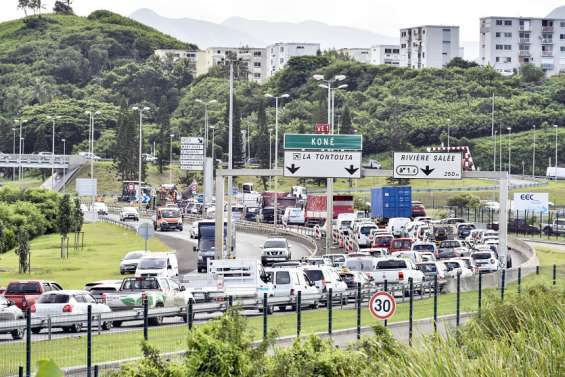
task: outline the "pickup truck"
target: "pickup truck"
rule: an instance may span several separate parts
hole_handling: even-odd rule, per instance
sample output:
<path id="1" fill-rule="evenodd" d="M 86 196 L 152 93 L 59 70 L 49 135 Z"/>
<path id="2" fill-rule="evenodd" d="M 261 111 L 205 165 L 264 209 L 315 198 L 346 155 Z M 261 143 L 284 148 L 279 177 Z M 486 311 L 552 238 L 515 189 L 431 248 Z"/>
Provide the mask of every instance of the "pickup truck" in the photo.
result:
<path id="1" fill-rule="evenodd" d="M 147 301 L 149 309 L 169 307 L 184 307 L 193 299 L 192 294 L 186 291 L 184 287 L 180 286 L 170 278 L 162 277 L 130 277 L 123 280 L 118 292 L 105 295 L 106 304 L 110 307 L 112 311 L 129 310 L 143 307 L 145 298 Z M 164 319 L 162 317 L 150 317 L 150 325 L 160 325 Z M 115 321 L 114 326 L 121 327 L 122 321 Z M 182 317 L 186 320 L 186 316 Z"/>
<path id="2" fill-rule="evenodd" d="M 554 235 L 552 234 L 558 235 L 565 234 L 565 219 L 557 219 L 552 222 L 553 223 L 547 224 L 542 225 L 543 233 L 546 235 Z"/>
<path id="3" fill-rule="evenodd" d="M 48 281 L 34 280 L 24 280 L 20 281 L 14 281 L 9 283 L 4 294 L 6 298 L 15 303 L 17 307 L 24 311 L 31 307 L 42 294 L 49 291 L 55 291 L 64 289 L 57 283 Z"/>
<path id="4" fill-rule="evenodd" d="M 413 284 L 418 285 L 423 282 L 424 276 L 422 271 L 418 270 L 415 264 L 409 259 L 390 257 L 380 258 L 376 262 L 375 270 L 372 274 L 373 280 L 374 283 L 381 284 L 386 280 L 390 287 L 394 290 L 394 286 L 401 285 L 404 290 L 404 293 L 409 293 L 408 288 L 409 278 L 413 278 Z"/>

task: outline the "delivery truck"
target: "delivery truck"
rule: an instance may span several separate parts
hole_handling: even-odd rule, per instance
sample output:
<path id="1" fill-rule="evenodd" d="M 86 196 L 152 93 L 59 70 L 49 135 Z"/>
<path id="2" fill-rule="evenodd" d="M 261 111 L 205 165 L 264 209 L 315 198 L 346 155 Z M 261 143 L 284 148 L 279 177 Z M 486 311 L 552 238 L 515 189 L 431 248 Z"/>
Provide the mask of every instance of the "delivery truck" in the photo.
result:
<path id="1" fill-rule="evenodd" d="M 327 194 L 308 194 L 305 209 L 305 225 L 308 226 L 322 225 L 325 223 L 327 215 Z M 338 215 L 345 213 L 353 213 L 354 200 L 352 195 L 340 195 L 333 195 L 333 219 L 337 219 Z"/>

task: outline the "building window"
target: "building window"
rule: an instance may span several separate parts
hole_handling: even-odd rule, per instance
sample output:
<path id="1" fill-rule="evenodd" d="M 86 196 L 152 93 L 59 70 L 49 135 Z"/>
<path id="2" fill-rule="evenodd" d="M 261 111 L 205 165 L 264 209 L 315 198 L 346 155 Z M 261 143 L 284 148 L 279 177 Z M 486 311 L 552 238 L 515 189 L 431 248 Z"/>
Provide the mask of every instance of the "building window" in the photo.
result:
<path id="1" fill-rule="evenodd" d="M 497 49 L 495 50 L 503 50 L 504 48 L 504 46 L 503 45 L 497 44 L 495 48 Z"/>
<path id="2" fill-rule="evenodd" d="M 565 28 L 565 21 L 561 21 L 560 23 L 560 27 L 563 28 Z"/>
<path id="3" fill-rule="evenodd" d="M 512 20 L 505 20 L 504 23 L 505 26 L 512 26 Z"/>
<path id="4" fill-rule="evenodd" d="M 450 44 L 450 41 L 443 41 L 443 44 Z"/>
<path id="5" fill-rule="evenodd" d="M 385 49 L 385 53 L 388 54 L 392 53 L 391 52 L 391 49 Z"/>
<path id="6" fill-rule="evenodd" d="M 561 46 L 560 48 L 560 52 L 565 53 L 565 46 Z"/>
<path id="7" fill-rule="evenodd" d="M 299 49 L 303 49 L 306 47 L 302 46 L 298 46 L 295 48 Z"/>
<path id="8" fill-rule="evenodd" d="M 447 28 L 442 29 L 443 32 L 451 32 L 451 29 Z"/>
<path id="9" fill-rule="evenodd" d="M 284 62 L 284 58 L 280 58 L 280 64 L 283 64 Z"/>
<path id="10" fill-rule="evenodd" d="M 496 25 L 500 25 L 499 26 L 503 25 L 503 20 L 496 20 Z"/>
<path id="11" fill-rule="evenodd" d="M 284 46 L 283 48 L 281 45 L 280 50 L 281 53 L 284 52 Z"/>
<path id="12" fill-rule="evenodd" d="M 495 60 L 497 63 L 500 62 L 500 57 L 496 57 Z"/>
<path id="13" fill-rule="evenodd" d="M 511 63 L 512 60 L 511 57 L 506 57 L 505 59 L 505 63 Z"/>
<path id="14" fill-rule="evenodd" d="M 500 38 L 501 36 L 501 32 L 496 32 L 495 35 L 496 38 Z"/>
<path id="15" fill-rule="evenodd" d="M 401 44 L 401 48 L 406 48 L 406 44 Z"/>
<path id="16" fill-rule="evenodd" d="M 510 45 L 504 45 L 504 50 L 512 50 L 512 46 Z"/>
<path id="17" fill-rule="evenodd" d="M 262 56 L 262 52 L 260 51 L 254 51 L 254 55 L 255 57 L 259 57 Z"/>
<path id="18" fill-rule="evenodd" d="M 261 78 L 261 74 L 259 73 L 254 73 L 254 78 L 256 79 L 260 79 Z"/>
<path id="19" fill-rule="evenodd" d="M 261 62 L 254 62 L 254 67 L 261 67 Z"/>
<path id="20" fill-rule="evenodd" d="M 505 38 L 512 38 L 512 33 L 510 32 L 505 32 L 504 35 Z"/>
<path id="21" fill-rule="evenodd" d="M 565 34 L 560 34 L 560 38 L 561 40 L 565 40 Z"/>
<path id="22" fill-rule="evenodd" d="M 400 50 L 399 52 L 399 49 L 393 49 L 393 54 L 399 54 Z"/>

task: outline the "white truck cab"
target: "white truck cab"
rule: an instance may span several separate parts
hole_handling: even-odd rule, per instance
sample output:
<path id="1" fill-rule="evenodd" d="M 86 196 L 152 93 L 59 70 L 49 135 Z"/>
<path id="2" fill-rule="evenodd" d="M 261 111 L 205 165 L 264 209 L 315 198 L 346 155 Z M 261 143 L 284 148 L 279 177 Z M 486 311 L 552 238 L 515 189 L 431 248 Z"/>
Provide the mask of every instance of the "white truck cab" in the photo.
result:
<path id="1" fill-rule="evenodd" d="M 177 257 L 175 251 L 170 253 L 149 253 L 145 255 L 140 259 L 136 269 L 135 276 L 138 277 L 149 277 L 153 276 L 158 277 L 169 277 L 167 278 L 177 277 L 179 273 Z"/>

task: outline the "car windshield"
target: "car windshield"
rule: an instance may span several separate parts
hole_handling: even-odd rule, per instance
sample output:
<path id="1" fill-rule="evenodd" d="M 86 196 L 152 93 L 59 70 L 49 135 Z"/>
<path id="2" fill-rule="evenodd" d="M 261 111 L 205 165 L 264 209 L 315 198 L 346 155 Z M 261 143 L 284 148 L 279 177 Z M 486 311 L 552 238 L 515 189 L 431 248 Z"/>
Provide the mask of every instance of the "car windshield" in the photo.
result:
<path id="1" fill-rule="evenodd" d="M 166 259 L 162 258 L 149 258 L 147 259 L 142 259 L 139 264 L 138 267 L 140 269 L 161 269 L 166 267 Z"/>
<path id="2" fill-rule="evenodd" d="M 332 258 L 334 262 L 343 262 L 345 261 L 345 257 L 340 255 L 336 255 L 338 256 L 333 256 Z"/>
<path id="3" fill-rule="evenodd" d="M 371 258 L 348 258 L 345 264 L 347 268 L 353 271 L 373 271 L 373 259 Z"/>
<path id="4" fill-rule="evenodd" d="M 455 248 L 460 246 L 458 242 L 456 241 L 445 241 L 441 243 L 440 247 L 443 248 Z"/>
<path id="5" fill-rule="evenodd" d="M 6 293 L 9 294 L 19 294 L 36 293 L 40 293 L 40 287 L 39 283 L 33 282 L 20 282 L 18 283 L 10 283 L 7 288 Z"/>
<path id="6" fill-rule="evenodd" d="M 457 262 L 444 262 L 445 266 L 447 267 L 448 271 L 450 271 L 454 269 L 459 268 L 461 267 L 459 263 Z"/>
<path id="7" fill-rule="evenodd" d="M 374 226 L 364 226 L 360 228 L 360 233 L 364 235 L 369 235 L 371 232 L 371 230 L 376 229 Z"/>
<path id="8" fill-rule="evenodd" d="M 409 249 L 411 245 L 411 241 L 409 240 L 393 240 L 392 243 L 392 247 L 396 249 Z"/>
<path id="9" fill-rule="evenodd" d="M 128 253 L 124 259 L 127 260 L 137 259 L 141 258 L 144 254 L 144 252 L 131 252 L 133 253 Z"/>
<path id="10" fill-rule="evenodd" d="M 415 244 L 417 245 L 413 245 L 413 250 L 416 251 L 420 251 L 429 252 L 427 251 L 433 252 L 434 250 L 434 245 L 432 244 Z"/>
<path id="11" fill-rule="evenodd" d="M 143 279 L 128 279 L 124 280 L 121 290 L 134 290 L 155 289 L 159 289 L 159 286 L 157 280 L 153 278 L 147 278 Z"/>
<path id="12" fill-rule="evenodd" d="M 180 212 L 177 210 L 167 209 L 169 210 L 165 210 L 161 211 L 161 216 L 164 218 L 179 218 L 180 216 Z"/>
<path id="13" fill-rule="evenodd" d="M 282 240 L 267 240 L 264 244 L 264 248 L 286 248 L 286 242 Z"/>
<path id="14" fill-rule="evenodd" d="M 346 220 L 342 220 L 341 223 L 341 227 L 344 228 L 350 227 L 352 223 L 352 221 Z"/>
<path id="15" fill-rule="evenodd" d="M 474 259 L 483 260 L 489 259 L 492 257 L 491 253 L 485 252 L 483 253 L 474 253 L 470 256 Z"/>
<path id="16" fill-rule="evenodd" d="M 394 269 L 407 268 L 406 262 L 402 260 L 398 260 L 392 259 L 393 260 L 389 260 L 379 261 L 377 264 L 377 269 Z"/>
<path id="17" fill-rule="evenodd" d="M 45 294 L 41 296 L 40 297 L 38 301 L 38 302 L 44 304 L 55 304 L 68 303 L 69 301 L 69 295 L 61 294 Z"/>
<path id="18" fill-rule="evenodd" d="M 388 236 L 386 237 L 377 237 L 375 243 L 379 246 L 389 246 L 393 238 L 393 237 Z"/>
<path id="19" fill-rule="evenodd" d="M 437 272 L 437 269 L 435 264 L 419 264 L 418 266 L 420 270 L 424 273 L 433 273 Z"/>
<path id="20" fill-rule="evenodd" d="M 306 270 L 305 272 L 308 277 L 311 281 L 320 281 L 324 279 L 324 278 L 323 274 L 321 270 Z"/>

